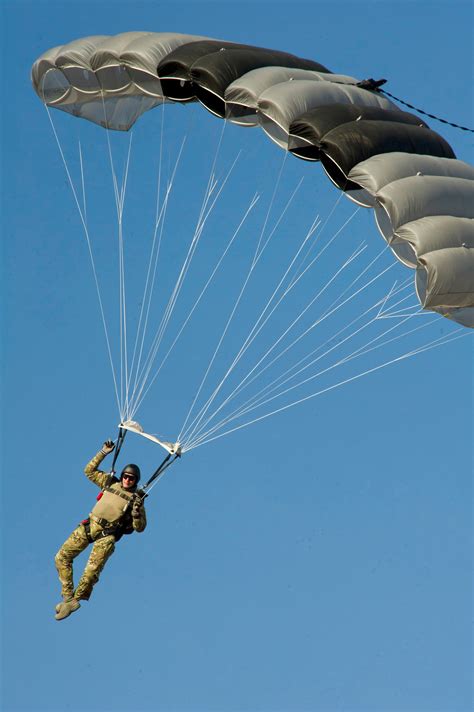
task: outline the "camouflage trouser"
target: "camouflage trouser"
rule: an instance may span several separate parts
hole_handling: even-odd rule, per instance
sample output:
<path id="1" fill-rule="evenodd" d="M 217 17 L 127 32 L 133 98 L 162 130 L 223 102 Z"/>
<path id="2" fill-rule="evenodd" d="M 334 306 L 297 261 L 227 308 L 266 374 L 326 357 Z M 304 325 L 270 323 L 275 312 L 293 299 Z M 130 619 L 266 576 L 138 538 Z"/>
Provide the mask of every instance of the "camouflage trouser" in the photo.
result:
<path id="1" fill-rule="evenodd" d="M 95 541 L 87 563 L 76 590 L 74 591 L 72 560 L 88 547 L 90 543 L 84 527 L 81 523 L 72 533 L 59 550 L 55 557 L 55 562 L 62 588 L 62 596 L 64 600 L 70 599 L 73 595 L 78 599 L 89 600 L 93 587 L 97 582 L 102 571 L 107 561 L 114 551 L 115 547 L 115 540 L 112 535 L 101 538 Z M 93 538 L 101 528 L 91 521 L 91 534 Z"/>

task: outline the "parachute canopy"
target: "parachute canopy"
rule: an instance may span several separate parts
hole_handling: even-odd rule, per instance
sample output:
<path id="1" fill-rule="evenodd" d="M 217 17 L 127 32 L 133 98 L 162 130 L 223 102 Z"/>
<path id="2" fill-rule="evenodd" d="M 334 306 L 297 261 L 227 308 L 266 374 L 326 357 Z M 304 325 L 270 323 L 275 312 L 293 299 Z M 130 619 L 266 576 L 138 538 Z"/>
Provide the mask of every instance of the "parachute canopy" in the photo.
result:
<path id="1" fill-rule="evenodd" d="M 170 33 L 131 32 L 113 36 L 85 37 L 47 51 L 32 65 L 32 84 L 43 103 L 113 130 L 128 131 L 142 114 L 164 102 L 199 102 L 211 113 L 236 124 L 261 127 L 274 143 L 301 159 L 320 162 L 331 181 L 357 204 L 373 208 L 377 226 L 398 260 L 416 270 L 416 291 L 423 307 L 474 328 L 474 168 L 457 158 L 449 144 L 416 115 L 402 111 L 379 91 L 360 86 L 357 78 L 333 73 L 322 64 L 284 52 L 190 35 Z"/>

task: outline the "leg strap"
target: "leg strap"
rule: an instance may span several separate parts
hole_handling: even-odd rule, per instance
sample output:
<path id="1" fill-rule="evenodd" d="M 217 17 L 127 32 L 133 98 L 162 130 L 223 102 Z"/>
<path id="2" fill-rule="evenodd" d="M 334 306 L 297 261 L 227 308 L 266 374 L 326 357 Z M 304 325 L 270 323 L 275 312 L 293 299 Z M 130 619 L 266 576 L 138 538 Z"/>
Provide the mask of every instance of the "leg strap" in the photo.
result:
<path id="1" fill-rule="evenodd" d="M 117 526 L 105 528 L 98 532 L 94 538 L 92 537 L 90 527 L 90 519 L 85 519 L 82 523 L 88 540 L 91 544 L 101 538 L 104 538 L 111 535 L 115 535 L 117 531 Z"/>

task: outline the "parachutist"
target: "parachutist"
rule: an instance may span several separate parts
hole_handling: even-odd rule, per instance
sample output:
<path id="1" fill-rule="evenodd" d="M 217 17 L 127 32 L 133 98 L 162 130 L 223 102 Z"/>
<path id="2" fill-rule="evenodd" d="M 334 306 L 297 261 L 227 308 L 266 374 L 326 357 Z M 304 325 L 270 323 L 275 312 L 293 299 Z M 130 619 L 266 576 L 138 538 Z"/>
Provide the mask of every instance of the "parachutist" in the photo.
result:
<path id="1" fill-rule="evenodd" d="M 145 509 L 143 505 L 145 493 L 137 488 L 140 477 L 140 468 L 134 464 L 125 465 L 119 479 L 98 469 L 101 461 L 116 448 L 112 440 L 107 440 L 99 451 L 86 466 L 84 471 L 87 477 L 101 489 L 96 503 L 87 519 L 83 520 L 64 543 L 56 555 L 55 562 L 62 588 L 61 594 L 63 601 L 56 606 L 56 620 L 62 620 L 80 608 L 80 600 L 88 600 L 107 561 L 115 550 L 115 543 L 125 534 L 144 531 L 147 525 Z M 78 585 L 74 590 L 73 579 L 73 560 L 92 543 L 92 550 Z"/>

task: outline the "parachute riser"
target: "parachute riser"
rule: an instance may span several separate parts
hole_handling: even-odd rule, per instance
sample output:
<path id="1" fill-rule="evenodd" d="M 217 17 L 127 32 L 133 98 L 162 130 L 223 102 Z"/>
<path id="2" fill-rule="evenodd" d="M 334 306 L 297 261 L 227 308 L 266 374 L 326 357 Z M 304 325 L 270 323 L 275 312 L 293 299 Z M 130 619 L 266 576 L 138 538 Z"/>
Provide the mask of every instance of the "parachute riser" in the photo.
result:
<path id="1" fill-rule="evenodd" d="M 115 474 L 115 465 L 117 460 L 124 441 L 125 437 L 128 431 L 120 427 L 119 427 L 118 435 L 112 463 L 110 471 L 110 474 L 113 475 Z"/>
<path id="2" fill-rule="evenodd" d="M 165 471 L 176 459 L 181 457 L 181 452 L 174 453 L 169 453 L 164 459 L 159 466 L 141 489 L 145 493 L 143 499 L 148 496 L 147 490 L 149 490 L 152 484 L 157 482 L 156 481 Z"/>

